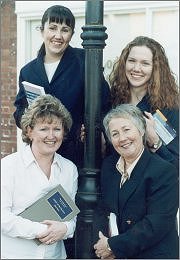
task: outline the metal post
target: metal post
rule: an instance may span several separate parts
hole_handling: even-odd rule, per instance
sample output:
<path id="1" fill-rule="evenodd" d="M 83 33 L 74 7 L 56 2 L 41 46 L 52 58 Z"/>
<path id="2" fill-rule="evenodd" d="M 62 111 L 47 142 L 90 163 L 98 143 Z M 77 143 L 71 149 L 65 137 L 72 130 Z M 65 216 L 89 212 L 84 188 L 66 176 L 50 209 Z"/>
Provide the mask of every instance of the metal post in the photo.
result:
<path id="1" fill-rule="evenodd" d="M 105 39 L 107 39 L 107 35 L 105 32 L 106 28 L 103 24 L 103 0 L 88 0 L 86 3 L 86 25 L 82 27 L 83 31 L 81 35 L 83 42 L 82 44 L 85 49 L 85 116 L 86 137 L 84 159 L 84 168 L 80 171 L 78 192 L 77 197 L 77 203 L 81 211 L 77 219 L 77 223 L 75 244 L 76 258 L 81 259 L 90 259 L 95 258 L 93 247 L 93 214 L 99 193 L 99 175 L 101 160 L 101 88 L 101 84 L 103 69 L 102 63 L 103 61 L 103 49 L 105 46 Z"/>

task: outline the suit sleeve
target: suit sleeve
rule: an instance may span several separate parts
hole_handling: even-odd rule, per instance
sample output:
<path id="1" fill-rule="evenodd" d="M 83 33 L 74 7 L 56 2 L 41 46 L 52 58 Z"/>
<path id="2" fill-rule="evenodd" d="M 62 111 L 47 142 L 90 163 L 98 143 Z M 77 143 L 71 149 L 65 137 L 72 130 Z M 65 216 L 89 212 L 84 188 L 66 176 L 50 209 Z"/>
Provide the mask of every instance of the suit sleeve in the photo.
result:
<path id="1" fill-rule="evenodd" d="M 14 105 L 16 108 L 16 109 L 13 115 L 16 123 L 17 127 L 21 128 L 20 121 L 21 123 L 21 118 L 24 112 L 25 108 L 29 107 L 27 102 L 24 88 L 22 82 L 23 81 L 22 76 L 20 71 L 19 82 L 19 90 L 15 100 Z"/>
<path id="2" fill-rule="evenodd" d="M 177 110 L 174 110 L 170 111 L 166 112 L 168 113 L 164 113 L 168 120 L 168 122 L 176 131 L 176 137 L 167 145 L 162 145 L 156 152 L 157 154 L 167 161 L 168 161 L 174 165 L 177 167 L 175 168 L 179 168 L 179 111 Z"/>
<path id="3" fill-rule="evenodd" d="M 102 83 L 102 116 L 103 118 L 106 114 L 111 108 L 111 102 L 110 98 L 111 98 L 110 92 L 110 88 L 108 83 L 105 79 L 103 74 Z"/>
<path id="4" fill-rule="evenodd" d="M 93 216 L 93 243 L 96 243 L 98 241 L 99 237 L 98 233 L 99 233 L 100 230 L 105 236 L 109 236 L 108 233 L 108 227 L 109 219 L 108 217 L 109 213 L 106 207 L 104 207 L 104 203 L 101 196 L 100 196 L 97 203 L 97 206 L 94 211 Z"/>

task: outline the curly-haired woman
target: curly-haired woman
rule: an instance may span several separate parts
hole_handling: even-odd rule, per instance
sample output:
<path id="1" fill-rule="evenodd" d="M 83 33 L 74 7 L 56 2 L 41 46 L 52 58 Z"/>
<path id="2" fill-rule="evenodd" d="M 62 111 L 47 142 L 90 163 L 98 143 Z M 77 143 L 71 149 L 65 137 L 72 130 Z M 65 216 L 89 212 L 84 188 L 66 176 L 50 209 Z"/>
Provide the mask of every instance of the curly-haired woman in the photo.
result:
<path id="1" fill-rule="evenodd" d="M 179 148 L 178 144 L 179 122 L 178 120 L 179 116 L 179 111 L 178 88 L 175 77 L 170 68 L 167 56 L 163 47 L 158 42 L 151 38 L 142 36 L 138 36 L 124 48 L 119 58 L 115 63 L 109 78 L 111 89 L 111 96 L 113 107 L 120 104 L 127 103 L 133 104 L 140 108 L 144 113 L 147 125 L 147 144 L 152 152 L 155 152 L 168 161 L 178 166 L 178 160 Z M 155 130 L 155 122 L 153 118 L 153 113 L 155 113 L 158 108 L 167 120 L 168 124 L 176 130 L 176 137 L 167 144 L 163 142 Z"/>

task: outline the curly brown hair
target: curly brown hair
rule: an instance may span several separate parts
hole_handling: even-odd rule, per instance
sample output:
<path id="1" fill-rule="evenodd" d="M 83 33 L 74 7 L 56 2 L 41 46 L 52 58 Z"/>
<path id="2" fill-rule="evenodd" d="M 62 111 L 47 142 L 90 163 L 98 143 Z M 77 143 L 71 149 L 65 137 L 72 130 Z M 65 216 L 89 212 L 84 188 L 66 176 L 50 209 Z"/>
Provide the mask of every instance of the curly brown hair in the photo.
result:
<path id="1" fill-rule="evenodd" d="M 152 52 L 153 56 L 153 69 L 151 78 L 148 83 L 147 93 L 149 97 L 149 101 L 152 109 L 177 108 L 179 104 L 178 86 L 176 82 L 175 76 L 171 70 L 169 64 L 166 54 L 164 49 L 158 42 L 151 38 L 142 36 L 138 36 L 125 47 L 122 52 L 118 60 L 114 64 L 113 69 L 109 76 L 109 80 L 111 88 L 111 96 L 113 108 L 114 106 L 124 103 L 129 103 L 131 96 L 129 84 L 128 80 L 126 76 L 125 71 L 126 61 L 132 47 L 137 46 L 145 46 L 149 48 Z"/>

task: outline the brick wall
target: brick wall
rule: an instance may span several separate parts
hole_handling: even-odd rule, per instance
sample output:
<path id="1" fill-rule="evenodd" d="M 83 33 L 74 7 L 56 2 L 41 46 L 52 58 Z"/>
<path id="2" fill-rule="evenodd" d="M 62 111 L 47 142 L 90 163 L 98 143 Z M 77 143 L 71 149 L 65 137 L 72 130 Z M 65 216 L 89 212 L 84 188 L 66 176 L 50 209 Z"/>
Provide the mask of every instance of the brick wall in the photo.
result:
<path id="1" fill-rule="evenodd" d="M 1 158 L 11 153 L 16 151 L 17 147 L 17 134 L 15 122 L 13 117 L 14 107 L 13 103 L 15 99 L 17 89 L 16 84 L 16 50 L 17 30 L 17 26 L 15 10 L 15 0 L 1 0 Z"/>

